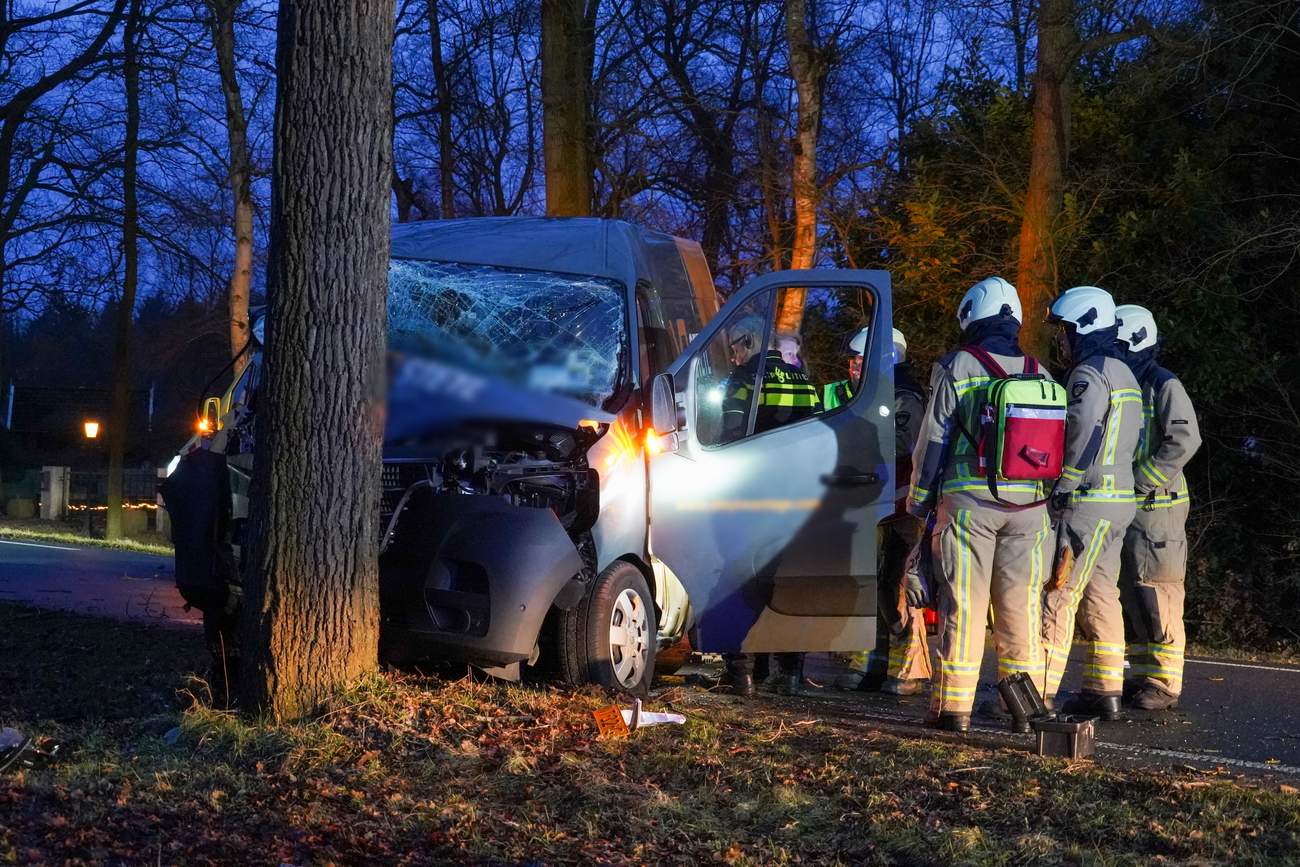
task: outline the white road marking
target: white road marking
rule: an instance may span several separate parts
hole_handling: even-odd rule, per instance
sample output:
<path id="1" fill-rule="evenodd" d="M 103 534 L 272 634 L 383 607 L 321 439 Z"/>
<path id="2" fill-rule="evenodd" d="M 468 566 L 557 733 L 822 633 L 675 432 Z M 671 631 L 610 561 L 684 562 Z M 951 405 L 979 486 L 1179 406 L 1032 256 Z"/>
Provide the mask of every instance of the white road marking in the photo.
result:
<path id="1" fill-rule="evenodd" d="M 1213 665 L 1263 671 L 1270 671 L 1294 673 L 1300 673 L 1300 667 L 1284 667 L 1270 666 L 1248 663 L 1240 663 L 1189 658 L 1184 661 L 1192 664 Z"/>
<path id="2" fill-rule="evenodd" d="M 32 547 L 56 550 L 73 551 L 81 550 L 74 547 L 24 542 L 0 539 L 0 544 Z"/>

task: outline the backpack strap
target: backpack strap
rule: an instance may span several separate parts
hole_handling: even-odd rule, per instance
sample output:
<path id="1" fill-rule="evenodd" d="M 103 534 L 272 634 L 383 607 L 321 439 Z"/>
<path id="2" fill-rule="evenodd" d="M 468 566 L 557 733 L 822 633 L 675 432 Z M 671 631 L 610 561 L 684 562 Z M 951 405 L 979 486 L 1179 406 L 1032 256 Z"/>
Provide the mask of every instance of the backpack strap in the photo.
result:
<path id="1" fill-rule="evenodd" d="M 1001 379 L 1009 378 L 1005 370 L 992 356 L 989 352 L 982 347 L 974 344 L 963 347 L 964 351 L 976 358 L 985 369 L 996 378 Z"/>
<path id="2" fill-rule="evenodd" d="M 992 356 L 989 352 L 979 345 L 972 344 L 962 347 L 964 351 L 975 357 L 986 370 L 996 378 L 1001 379 L 1012 378 L 1005 370 Z M 1034 356 L 1024 355 L 1024 370 L 1022 375 L 1033 376 L 1039 374 L 1039 364 Z"/>

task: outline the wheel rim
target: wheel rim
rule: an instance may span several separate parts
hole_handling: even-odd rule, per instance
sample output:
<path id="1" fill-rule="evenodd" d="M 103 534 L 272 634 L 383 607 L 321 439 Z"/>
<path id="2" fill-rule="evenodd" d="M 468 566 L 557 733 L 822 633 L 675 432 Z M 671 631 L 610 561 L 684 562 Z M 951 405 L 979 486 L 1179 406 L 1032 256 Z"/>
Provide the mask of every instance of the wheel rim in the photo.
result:
<path id="1" fill-rule="evenodd" d="M 615 677 L 622 686 L 631 687 L 638 684 L 645 672 L 648 644 L 648 619 L 645 605 L 639 594 L 629 587 L 620 593 L 612 606 L 609 635 L 610 657 Z"/>

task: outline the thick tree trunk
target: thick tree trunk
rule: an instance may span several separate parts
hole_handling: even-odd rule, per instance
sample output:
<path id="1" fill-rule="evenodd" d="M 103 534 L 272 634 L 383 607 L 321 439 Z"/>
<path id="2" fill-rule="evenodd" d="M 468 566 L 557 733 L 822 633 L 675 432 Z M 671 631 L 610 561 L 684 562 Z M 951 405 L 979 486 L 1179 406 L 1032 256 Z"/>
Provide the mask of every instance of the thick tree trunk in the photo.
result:
<path id="1" fill-rule="evenodd" d="M 440 218 L 449 219 L 455 216 L 454 195 L 454 152 L 452 136 L 452 101 L 450 81 L 443 53 L 438 0 L 429 0 L 427 13 L 431 39 L 430 54 L 437 101 L 439 166 Z"/>
<path id="2" fill-rule="evenodd" d="M 821 111 L 821 60 L 808 31 L 806 1 L 802 0 L 786 0 L 786 24 L 791 70 L 798 98 L 798 108 L 795 137 L 793 144 L 792 191 L 794 225 L 790 256 L 791 269 L 812 268 L 816 253 L 817 212 L 816 151 Z M 800 324 L 804 300 L 802 291 L 787 291 L 777 319 L 777 332 L 796 332 Z"/>
<path id="3" fill-rule="evenodd" d="M 241 690 L 247 708 L 284 720 L 309 715 L 342 686 L 376 669 L 378 634 L 377 520 L 381 445 L 380 397 L 383 379 L 392 166 L 391 55 L 394 21 L 394 0 L 282 0 L 278 17 L 277 95 L 265 382 L 258 409 L 251 558 L 247 576 Z"/>
<path id="4" fill-rule="evenodd" d="M 142 0 L 131 0 L 124 36 L 125 129 L 123 159 L 123 194 L 122 237 L 124 270 L 122 291 L 116 317 L 111 405 L 106 434 L 109 448 L 109 467 L 107 491 L 106 538 L 113 540 L 122 538 L 122 504 L 125 452 L 128 435 L 133 314 L 137 288 L 139 255 L 138 244 L 139 219 L 138 204 L 138 158 L 140 135 L 140 67 L 138 53 L 142 20 Z"/>
<path id="5" fill-rule="evenodd" d="M 547 214 L 553 216 L 585 216 L 591 213 L 592 183 L 588 118 L 591 81 L 584 76 L 591 36 L 587 30 L 584 0 L 541 0 L 542 26 L 541 55 L 542 66 L 543 144 Z"/>
<path id="6" fill-rule="evenodd" d="M 1055 239 L 1056 221 L 1062 209 L 1070 122 L 1070 71 L 1078 50 L 1077 37 L 1074 29 L 1072 0 L 1041 0 L 1038 11 L 1037 63 L 1033 78 L 1034 92 L 1031 143 L 1030 168 L 1019 240 L 1019 261 L 1017 285 L 1024 313 L 1022 344 L 1027 351 L 1043 356 L 1047 348 L 1044 311 L 1057 292 L 1059 278 Z"/>
<path id="7" fill-rule="evenodd" d="M 254 208 L 251 190 L 251 158 L 248 150 L 246 117 L 237 75 L 234 25 L 239 0 L 210 0 L 212 19 L 212 33 L 226 113 L 229 151 L 229 168 L 228 179 L 234 201 L 233 220 L 235 254 L 228 292 L 230 344 L 237 377 L 249 360 L 241 354 L 249 338 L 249 303 L 253 254 L 253 230 Z"/>

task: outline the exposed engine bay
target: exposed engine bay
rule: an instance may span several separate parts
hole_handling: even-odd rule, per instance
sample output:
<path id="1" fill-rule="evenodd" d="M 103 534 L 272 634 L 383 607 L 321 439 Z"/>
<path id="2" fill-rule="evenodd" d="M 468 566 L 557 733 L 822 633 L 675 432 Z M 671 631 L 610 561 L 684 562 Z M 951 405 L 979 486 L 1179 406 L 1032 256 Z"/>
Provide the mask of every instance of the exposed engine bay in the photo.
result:
<path id="1" fill-rule="evenodd" d="M 382 471 L 381 552 L 392 542 L 398 516 L 421 490 L 434 495 L 494 496 L 513 506 L 550 510 L 577 544 L 592 527 L 599 513 L 599 481 L 596 473 L 586 465 L 586 451 L 599 434 L 588 429 L 539 428 L 533 425 L 504 426 L 494 425 L 434 444 L 428 442 L 388 448 Z M 430 455 L 441 452 L 441 460 L 429 460 Z"/>
<path id="2" fill-rule="evenodd" d="M 552 606 L 576 605 L 597 569 L 591 531 L 600 511 L 599 475 L 587 466 L 586 451 L 599 436 L 598 430 L 529 424 L 494 424 L 459 428 L 422 441 L 387 445 L 383 472 L 380 569 L 381 605 L 387 626 L 432 638 L 452 639 L 471 658 L 500 664 L 534 657 L 540 623 Z M 479 639 L 485 655 L 474 654 Z"/>

